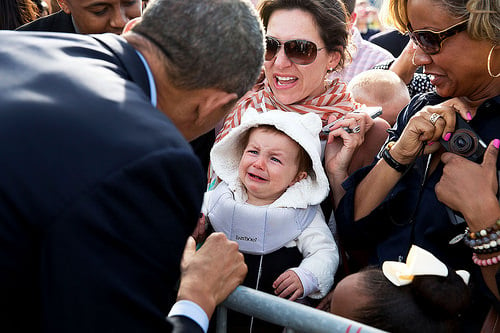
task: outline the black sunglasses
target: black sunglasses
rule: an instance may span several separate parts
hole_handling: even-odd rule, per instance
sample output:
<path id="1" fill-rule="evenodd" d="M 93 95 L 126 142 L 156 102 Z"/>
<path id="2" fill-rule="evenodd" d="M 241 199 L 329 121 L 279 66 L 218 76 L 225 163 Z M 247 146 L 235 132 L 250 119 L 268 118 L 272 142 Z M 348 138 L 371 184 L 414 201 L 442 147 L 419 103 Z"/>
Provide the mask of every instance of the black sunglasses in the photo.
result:
<path id="1" fill-rule="evenodd" d="M 467 29 L 467 24 L 468 20 L 465 20 L 454 25 L 441 31 L 436 32 L 436 31 L 421 29 L 423 30 L 413 30 L 410 24 L 408 22 L 407 28 L 409 32 L 409 35 L 422 50 L 424 52 L 430 55 L 433 55 L 439 53 L 441 49 L 444 40 Z"/>
<path id="2" fill-rule="evenodd" d="M 273 37 L 266 36 L 266 49 L 265 60 L 268 61 L 274 59 L 279 51 L 281 45 L 283 45 L 285 54 L 290 61 L 299 65 L 306 65 L 310 64 L 316 60 L 317 52 L 325 48 L 317 48 L 316 44 L 310 41 L 304 40 L 295 40 L 281 41 Z"/>

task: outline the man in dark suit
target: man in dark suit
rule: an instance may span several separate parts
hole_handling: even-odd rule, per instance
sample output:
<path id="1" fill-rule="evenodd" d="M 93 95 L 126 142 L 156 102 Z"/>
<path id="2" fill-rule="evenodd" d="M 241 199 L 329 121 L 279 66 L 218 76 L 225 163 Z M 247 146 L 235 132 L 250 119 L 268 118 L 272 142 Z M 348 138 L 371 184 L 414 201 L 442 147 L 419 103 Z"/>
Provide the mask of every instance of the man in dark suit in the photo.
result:
<path id="1" fill-rule="evenodd" d="M 122 37 L 112 34 L 90 35 L 14 32 L 0 32 L 0 157 L 0 301 L 0 330 L 36 332 L 203 332 L 215 308 L 244 278 L 246 267 L 236 245 L 220 234 L 213 234 L 197 252 L 192 239 L 185 245 L 196 224 L 206 183 L 206 176 L 199 161 L 187 142 L 210 130 L 254 83 L 262 67 L 264 48 L 263 29 L 251 5 L 245 2 L 221 0 L 157 0 L 151 2 L 141 21 Z M 178 290 L 179 264 L 184 248 L 184 257 Z"/>
<path id="2" fill-rule="evenodd" d="M 62 10 L 49 16 L 43 17 L 20 27 L 16 30 L 23 31 L 39 31 L 54 32 L 77 33 L 87 34 L 92 33 L 104 33 L 108 32 L 112 33 L 121 34 L 124 27 L 133 19 L 141 15 L 140 0 L 100 0 L 96 2 L 95 0 L 59 0 Z M 190 142 L 193 149 L 200 160 L 205 171 L 208 172 L 209 158 L 210 151 L 215 141 L 215 130 L 213 129 Z M 144 6 L 143 0 L 141 5 Z"/>
<path id="3" fill-rule="evenodd" d="M 142 5 L 141 0 L 58 0 L 61 10 L 53 14 L 42 17 L 34 21 L 21 26 L 16 30 L 27 31 L 37 31 L 60 32 L 90 34 L 110 32 L 111 33 L 120 34 L 127 23 L 132 19 L 141 15 Z"/>

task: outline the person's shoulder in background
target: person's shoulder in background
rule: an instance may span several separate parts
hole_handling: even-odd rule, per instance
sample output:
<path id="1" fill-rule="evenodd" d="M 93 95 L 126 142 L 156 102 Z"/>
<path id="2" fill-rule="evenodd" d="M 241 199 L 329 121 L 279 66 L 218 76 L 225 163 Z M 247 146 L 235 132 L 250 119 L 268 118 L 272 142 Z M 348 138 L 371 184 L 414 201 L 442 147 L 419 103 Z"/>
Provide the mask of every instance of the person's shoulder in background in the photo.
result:
<path id="1" fill-rule="evenodd" d="M 65 13 L 65 12 L 61 10 L 51 15 L 42 17 L 36 20 L 26 24 L 16 29 L 16 30 L 21 31 L 38 31 L 55 32 L 59 32 L 76 33 L 72 20 L 71 15 Z"/>
<path id="2" fill-rule="evenodd" d="M 378 30 L 369 28 L 365 31 L 361 32 L 361 35 L 364 40 L 368 40 L 374 35 L 380 32 L 380 30 Z"/>
<path id="3" fill-rule="evenodd" d="M 405 46 L 407 45 L 409 40 L 409 36 L 402 34 L 398 31 L 394 29 L 382 31 L 371 36 L 368 40 L 369 41 L 389 51 L 396 59 L 400 55 Z"/>

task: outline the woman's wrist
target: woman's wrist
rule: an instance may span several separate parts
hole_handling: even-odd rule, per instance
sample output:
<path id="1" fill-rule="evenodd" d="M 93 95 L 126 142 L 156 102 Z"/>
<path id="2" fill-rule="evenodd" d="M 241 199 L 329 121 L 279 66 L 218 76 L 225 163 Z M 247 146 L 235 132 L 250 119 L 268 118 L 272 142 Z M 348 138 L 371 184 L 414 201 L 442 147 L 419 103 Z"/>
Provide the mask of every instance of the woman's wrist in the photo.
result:
<path id="1" fill-rule="evenodd" d="M 327 175 L 328 179 L 334 180 L 336 182 L 342 182 L 346 179 L 347 179 L 349 175 L 347 169 L 342 167 L 340 168 L 336 168 L 330 171 L 328 170 L 326 170 Z"/>
<path id="2" fill-rule="evenodd" d="M 469 205 L 468 211 L 461 211 L 471 231 L 478 231 L 489 227 L 495 223 L 500 217 L 500 205 L 496 196 L 492 195 L 487 197 L 482 197 L 479 203 L 475 206 Z"/>
<path id="3" fill-rule="evenodd" d="M 350 175 L 346 172 L 341 171 L 337 172 L 327 173 L 327 177 L 329 181 L 329 184 L 332 190 L 338 189 L 338 188 L 342 189 L 342 184 L 349 176 Z"/>
<path id="4" fill-rule="evenodd" d="M 408 170 L 409 166 L 409 164 L 403 164 L 399 163 L 396 159 L 393 158 L 390 152 L 390 145 L 387 145 L 385 149 L 384 149 L 382 153 L 382 157 L 386 164 L 396 171 L 403 174 Z"/>
<path id="5" fill-rule="evenodd" d="M 404 165 L 408 165 L 412 163 L 414 161 L 415 157 L 416 156 L 407 156 L 407 154 L 402 153 L 402 151 L 400 148 L 400 143 L 399 145 L 397 140 L 396 142 L 390 142 L 386 145 L 386 149 L 388 149 L 392 158 L 400 164 Z"/>

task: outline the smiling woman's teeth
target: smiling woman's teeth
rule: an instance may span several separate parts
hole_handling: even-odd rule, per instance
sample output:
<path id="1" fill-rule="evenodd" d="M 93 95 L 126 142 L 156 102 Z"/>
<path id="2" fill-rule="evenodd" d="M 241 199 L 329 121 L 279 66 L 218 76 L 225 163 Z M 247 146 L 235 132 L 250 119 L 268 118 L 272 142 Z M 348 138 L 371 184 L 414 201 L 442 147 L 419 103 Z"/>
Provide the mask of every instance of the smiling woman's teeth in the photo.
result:
<path id="1" fill-rule="evenodd" d="M 297 80 L 295 77 L 290 77 L 276 76 L 276 80 L 278 85 L 284 85 L 292 83 Z"/>

